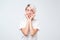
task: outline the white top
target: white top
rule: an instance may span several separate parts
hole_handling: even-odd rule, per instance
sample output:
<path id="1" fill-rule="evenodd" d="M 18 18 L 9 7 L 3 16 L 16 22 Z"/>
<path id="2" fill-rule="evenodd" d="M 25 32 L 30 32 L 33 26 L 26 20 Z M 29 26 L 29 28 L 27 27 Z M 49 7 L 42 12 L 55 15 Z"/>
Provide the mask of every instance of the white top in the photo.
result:
<path id="1" fill-rule="evenodd" d="M 39 30 L 33 37 L 29 34 L 27 37 L 23 35 L 23 34 L 20 30 L 20 36 L 21 34 L 20 39 L 23 40 L 38 40 L 38 38 L 40 30 L 40 22 L 37 20 L 33 20 L 32 23 L 33 28 L 38 28 Z M 19 29 L 23 28 L 24 26 L 25 28 L 26 23 L 26 19 L 24 20 L 22 20 L 19 26 Z"/>

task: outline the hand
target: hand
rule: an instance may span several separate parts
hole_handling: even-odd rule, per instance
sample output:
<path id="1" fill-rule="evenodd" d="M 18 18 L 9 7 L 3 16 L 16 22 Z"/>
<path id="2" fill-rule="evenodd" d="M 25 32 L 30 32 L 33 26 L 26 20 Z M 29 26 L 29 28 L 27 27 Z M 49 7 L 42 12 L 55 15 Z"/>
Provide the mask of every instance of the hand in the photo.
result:
<path id="1" fill-rule="evenodd" d="M 35 14 L 32 14 L 30 18 L 31 21 L 33 17 L 34 19 Z"/>
<path id="2" fill-rule="evenodd" d="M 32 20 L 32 18 L 36 15 L 34 14 L 33 14 L 29 16 L 29 14 L 25 14 L 25 15 L 27 19 L 28 20 Z"/>
<path id="3" fill-rule="evenodd" d="M 29 18 L 28 14 L 25 14 L 25 15 L 27 19 L 28 21 L 29 19 Z"/>

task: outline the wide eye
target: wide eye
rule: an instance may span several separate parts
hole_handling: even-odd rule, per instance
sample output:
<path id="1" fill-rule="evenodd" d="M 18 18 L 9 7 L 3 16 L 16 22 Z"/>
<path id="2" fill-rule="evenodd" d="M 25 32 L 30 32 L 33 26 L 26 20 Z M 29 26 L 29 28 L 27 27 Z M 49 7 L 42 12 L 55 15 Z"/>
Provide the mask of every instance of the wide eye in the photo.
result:
<path id="1" fill-rule="evenodd" d="M 34 15 L 34 10 L 32 9 L 31 8 L 31 13 L 32 11 Z"/>
<path id="2" fill-rule="evenodd" d="M 32 8 L 31 11 L 33 12 Z"/>
<path id="3" fill-rule="evenodd" d="M 29 11 L 29 9 L 26 10 Z"/>

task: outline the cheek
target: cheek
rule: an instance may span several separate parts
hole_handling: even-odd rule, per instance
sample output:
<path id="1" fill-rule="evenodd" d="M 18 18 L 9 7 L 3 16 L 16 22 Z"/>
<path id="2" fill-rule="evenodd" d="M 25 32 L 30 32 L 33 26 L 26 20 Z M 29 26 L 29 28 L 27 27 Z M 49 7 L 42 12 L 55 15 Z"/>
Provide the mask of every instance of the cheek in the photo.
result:
<path id="1" fill-rule="evenodd" d="M 29 16 L 34 14 L 34 12 L 30 11 L 26 11 L 26 14 L 29 15 Z"/>
<path id="2" fill-rule="evenodd" d="M 35 12 L 31 12 L 31 15 L 35 14 L 33 13 Z"/>

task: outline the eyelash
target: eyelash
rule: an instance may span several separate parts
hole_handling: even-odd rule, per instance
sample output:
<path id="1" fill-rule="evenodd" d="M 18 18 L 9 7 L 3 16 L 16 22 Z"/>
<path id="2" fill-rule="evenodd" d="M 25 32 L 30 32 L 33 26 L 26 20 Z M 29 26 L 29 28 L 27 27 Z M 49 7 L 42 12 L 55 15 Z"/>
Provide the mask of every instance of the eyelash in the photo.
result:
<path id="1" fill-rule="evenodd" d="M 28 8 L 27 11 L 29 11 Z M 32 12 L 34 11 L 32 10 L 31 10 Z"/>

